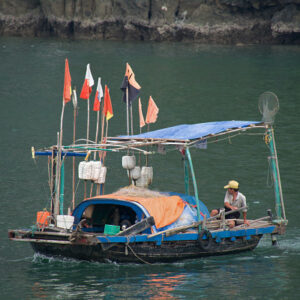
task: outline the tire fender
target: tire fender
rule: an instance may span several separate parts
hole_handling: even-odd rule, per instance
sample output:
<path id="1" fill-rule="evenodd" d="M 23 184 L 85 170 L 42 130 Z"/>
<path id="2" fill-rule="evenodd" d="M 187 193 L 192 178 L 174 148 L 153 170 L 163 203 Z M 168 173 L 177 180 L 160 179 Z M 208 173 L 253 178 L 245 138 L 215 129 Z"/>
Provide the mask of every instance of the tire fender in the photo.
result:
<path id="1" fill-rule="evenodd" d="M 212 236 L 211 232 L 208 230 L 202 229 L 199 234 L 198 237 L 198 241 L 200 245 L 200 247 L 204 250 L 209 250 L 211 248 L 213 239 Z M 206 239 L 204 241 L 203 236 L 206 235 Z"/>

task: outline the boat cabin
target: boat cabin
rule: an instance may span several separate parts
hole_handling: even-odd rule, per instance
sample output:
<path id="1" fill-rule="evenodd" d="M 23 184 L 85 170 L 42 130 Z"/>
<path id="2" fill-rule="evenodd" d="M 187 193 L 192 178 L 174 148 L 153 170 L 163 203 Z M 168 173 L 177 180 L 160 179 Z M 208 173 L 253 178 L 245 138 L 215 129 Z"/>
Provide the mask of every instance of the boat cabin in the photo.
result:
<path id="1" fill-rule="evenodd" d="M 110 225 L 119 226 L 120 230 L 123 230 L 133 225 L 137 222 L 150 215 L 140 207 L 134 203 L 126 202 L 121 200 L 115 199 L 92 199 L 90 200 L 86 200 L 76 207 L 73 213 L 74 219 L 74 224 L 80 224 L 83 230 L 89 232 L 93 232 L 104 233 L 105 225 Z M 149 230 L 148 233 L 152 233 Z"/>

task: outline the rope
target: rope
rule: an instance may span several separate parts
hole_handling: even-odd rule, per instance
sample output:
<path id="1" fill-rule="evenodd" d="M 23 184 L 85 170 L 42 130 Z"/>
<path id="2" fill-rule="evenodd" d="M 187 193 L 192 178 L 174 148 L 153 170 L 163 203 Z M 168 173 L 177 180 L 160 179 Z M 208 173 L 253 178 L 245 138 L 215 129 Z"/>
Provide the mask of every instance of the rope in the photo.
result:
<path id="1" fill-rule="evenodd" d="M 269 156 L 268 161 L 268 170 L 267 177 L 267 181 L 266 183 L 268 187 L 272 187 L 273 185 L 272 175 L 271 168 L 271 159 Z"/>
<path id="2" fill-rule="evenodd" d="M 45 206 L 46 208 L 49 203 L 49 201 L 46 190 L 44 183 L 41 183 L 42 188 L 43 192 L 44 193 L 46 198 L 48 199 L 46 200 L 45 201 Z M 39 177 L 42 178 L 42 175 L 39 168 L 37 164 L 36 158 L 34 157 L 33 159 L 35 167 L 36 167 Z"/>
<path id="3" fill-rule="evenodd" d="M 31 233 L 33 238 L 35 232 L 38 231 L 38 227 L 35 225 L 33 225 L 29 228 L 31 228 Z"/>
<path id="4" fill-rule="evenodd" d="M 148 262 L 139 257 L 134 251 L 129 244 L 130 242 L 130 238 L 134 235 L 128 235 L 126 239 L 127 239 L 126 246 L 127 247 L 131 250 L 135 257 L 144 263 L 147 264 L 151 265 L 152 264 Z"/>
<path id="5" fill-rule="evenodd" d="M 148 262 L 139 257 L 134 251 L 129 244 L 127 245 L 128 247 L 132 252 L 135 256 L 135 257 L 141 261 L 146 264 L 150 265 L 152 264 Z"/>

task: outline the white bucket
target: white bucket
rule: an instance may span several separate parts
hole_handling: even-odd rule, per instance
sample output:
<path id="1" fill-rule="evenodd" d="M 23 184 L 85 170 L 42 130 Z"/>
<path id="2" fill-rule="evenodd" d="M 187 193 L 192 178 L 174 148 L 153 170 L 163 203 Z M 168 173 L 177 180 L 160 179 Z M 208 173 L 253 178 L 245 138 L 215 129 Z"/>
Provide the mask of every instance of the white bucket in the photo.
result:
<path id="1" fill-rule="evenodd" d="M 136 164 L 136 160 L 135 156 L 123 156 L 122 159 L 122 167 L 125 169 L 130 170 L 134 169 L 134 168 Z"/>
<path id="2" fill-rule="evenodd" d="M 74 222 L 74 216 L 64 215 L 57 215 L 57 227 L 65 229 L 70 229 L 72 226 Z"/>

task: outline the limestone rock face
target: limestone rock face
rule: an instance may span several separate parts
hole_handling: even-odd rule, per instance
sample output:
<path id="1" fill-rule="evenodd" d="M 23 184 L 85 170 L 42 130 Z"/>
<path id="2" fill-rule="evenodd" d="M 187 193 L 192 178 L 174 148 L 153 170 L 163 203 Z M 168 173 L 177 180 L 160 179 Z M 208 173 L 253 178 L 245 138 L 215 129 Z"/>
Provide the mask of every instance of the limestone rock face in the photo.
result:
<path id="1" fill-rule="evenodd" d="M 66 38 L 95 39 L 137 40 L 170 41 L 188 41 L 200 43 L 238 44 L 243 43 L 300 44 L 300 0 L 25 0 L 0 0 L 0 35 L 5 36 L 11 35 L 18 36 L 52 36 Z"/>

